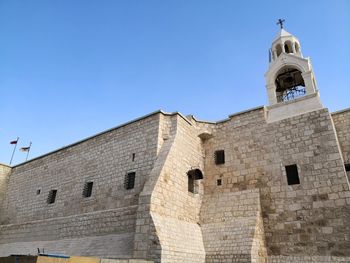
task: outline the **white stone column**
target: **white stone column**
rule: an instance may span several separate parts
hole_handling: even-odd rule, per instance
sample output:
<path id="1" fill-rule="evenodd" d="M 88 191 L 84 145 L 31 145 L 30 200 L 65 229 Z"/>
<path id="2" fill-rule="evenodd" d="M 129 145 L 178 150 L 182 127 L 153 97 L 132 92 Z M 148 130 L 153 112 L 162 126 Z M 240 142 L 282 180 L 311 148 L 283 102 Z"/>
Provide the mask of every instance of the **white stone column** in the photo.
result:
<path id="1" fill-rule="evenodd" d="M 273 56 L 274 60 L 277 59 L 277 52 L 274 48 L 273 52 Z"/>
<path id="2" fill-rule="evenodd" d="M 310 94 L 315 93 L 316 89 L 316 87 L 314 87 L 314 84 L 312 80 L 312 71 L 310 71 L 302 73 L 302 75 L 305 85 L 306 94 Z"/>
<path id="3" fill-rule="evenodd" d="M 270 84 L 266 87 L 267 89 L 269 104 L 272 105 L 273 105 L 277 103 L 276 91 L 275 90 L 275 85 L 271 84 Z"/>

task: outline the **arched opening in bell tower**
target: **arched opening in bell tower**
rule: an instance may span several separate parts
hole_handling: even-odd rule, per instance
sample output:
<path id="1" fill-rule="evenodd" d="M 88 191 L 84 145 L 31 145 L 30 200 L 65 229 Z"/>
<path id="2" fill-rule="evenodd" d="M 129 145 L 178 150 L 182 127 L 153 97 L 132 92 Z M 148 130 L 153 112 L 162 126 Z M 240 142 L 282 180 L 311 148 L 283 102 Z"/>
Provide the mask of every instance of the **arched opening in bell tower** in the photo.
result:
<path id="1" fill-rule="evenodd" d="M 276 50 L 277 57 L 279 57 L 280 56 L 282 52 L 282 48 L 280 44 L 277 44 L 275 48 Z"/>
<path id="2" fill-rule="evenodd" d="M 283 67 L 277 74 L 277 76 L 275 80 L 277 102 L 283 102 L 295 99 L 296 98 L 303 96 L 306 94 L 305 85 L 304 79 L 303 79 L 301 71 L 295 68 L 291 67 Z"/>
<path id="3" fill-rule="evenodd" d="M 293 53 L 293 50 L 291 41 L 286 41 L 284 45 L 285 53 Z"/>

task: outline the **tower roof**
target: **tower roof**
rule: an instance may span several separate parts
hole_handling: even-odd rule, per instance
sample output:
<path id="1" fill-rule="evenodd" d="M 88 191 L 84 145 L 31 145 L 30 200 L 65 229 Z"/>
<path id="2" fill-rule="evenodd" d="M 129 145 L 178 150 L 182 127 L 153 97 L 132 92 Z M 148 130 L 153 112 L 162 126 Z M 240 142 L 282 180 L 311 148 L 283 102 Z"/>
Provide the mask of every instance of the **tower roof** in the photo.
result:
<path id="1" fill-rule="evenodd" d="M 292 36 L 294 36 L 282 28 L 278 33 L 274 39 L 273 43 L 274 42 L 280 38 L 283 37 Z"/>

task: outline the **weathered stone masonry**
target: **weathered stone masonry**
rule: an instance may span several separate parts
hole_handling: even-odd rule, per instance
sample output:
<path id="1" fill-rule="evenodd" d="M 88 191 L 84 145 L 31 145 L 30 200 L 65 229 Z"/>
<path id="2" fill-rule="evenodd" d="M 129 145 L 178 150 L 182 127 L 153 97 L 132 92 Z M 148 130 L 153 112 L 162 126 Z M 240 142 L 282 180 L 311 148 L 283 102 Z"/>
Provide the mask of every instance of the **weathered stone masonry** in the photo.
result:
<path id="1" fill-rule="evenodd" d="M 270 105 L 238 113 L 218 122 L 201 121 L 192 116 L 185 117 L 178 113 L 156 112 L 71 145 L 12 167 L 0 164 L 0 256 L 15 254 L 37 254 L 37 248 L 44 248 L 46 252 L 107 258 L 151 260 L 155 262 L 227 262 L 281 263 L 350 262 L 350 192 L 349 183 L 350 145 L 350 109 L 330 114 L 321 103 L 310 60 L 302 55 L 298 39 L 282 29 L 272 44 L 272 57 L 266 77 L 266 86 Z M 88 185 L 91 194 L 83 196 Z"/>
<path id="2" fill-rule="evenodd" d="M 265 108 L 258 108 L 216 123 L 201 122 L 193 118 L 187 119 L 177 114 L 156 113 L 138 121 L 97 136 L 73 146 L 13 168 L 8 184 L 1 216 L 4 224 L 0 228 L 0 251 L 3 256 L 9 253 L 35 253 L 35 249 L 41 245 L 56 252 L 122 258 L 142 258 L 165 262 L 264 262 L 268 259 L 278 262 L 297 256 L 306 262 L 312 262 L 310 255 L 316 255 L 326 262 L 333 256 L 349 257 L 349 227 L 346 223 L 349 215 L 350 191 L 344 170 L 342 154 L 339 149 L 331 117 L 327 110 L 321 110 L 269 124 L 265 120 Z M 187 172 L 195 167 L 204 171 L 204 179 L 200 181 L 198 194 L 188 192 Z M 284 166 L 297 163 L 301 184 L 289 186 L 286 181 Z M 135 171 L 137 175 L 135 189 L 125 190 L 123 186 L 124 174 L 129 171 Z M 88 201 L 82 197 L 82 188 L 86 179 L 94 181 L 93 195 Z M 216 165 L 213 157 L 216 150 L 225 150 L 225 164 Z M 58 189 L 57 200 L 54 204 L 46 204 L 47 192 L 53 188 Z M 210 133 L 212 137 L 202 140 L 199 136 L 204 132 Z M 101 160 L 107 167 L 92 167 Z M 136 153 L 135 161 L 131 162 L 132 153 Z M 335 126 L 339 128 L 337 120 L 333 119 Z M 4 166 L 4 171 L 8 172 L 10 168 Z M 85 243 L 96 244 L 85 247 Z M 3 171 L 3 178 L 8 178 Z M 37 189 L 42 189 L 38 196 Z M 154 154 L 145 153 L 149 150 Z M 94 159 L 88 159 L 92 154 Z"/>
<path id="3" fill-rule="evenodd" d="M 12 168 L 11 174 L 1 215 L 0 238 L 0 244 L 16 242 L 32 242 L 31 251 L 22 251 L 22 253 L 28 253 L 36 250 L 36 242 L 42 240 L 64 242 L 64 238 L 94 236 L 99 236 L 102 241 L 105 235 L 114 234 L 114 238 L 123 239 L 123 243 L 128 244 L 127 250 L 124 246 L 114 248 L 112 253 L 109 245 L 97 253 L 92 249 L 86 253 L 90 254 L 105 255 L 130 258 L 132 254 L 138 196 L 155 161 L 157 152 L 157 140 L 159 120 L 159 113 L 149 117 L 109 131 L 82 142 Z M 128 190 L 124 189 L 124 179 L 126 172 L 136 171 L 135 189 Z M 85 181 L 94 181 L 93 193 L 90 198 L 83 198 L 82 194 Z M 57 189 L 57 201 L 53 204 L 47 204 L 48 192 L 52 189 Z M 1 254 L 8 253 L 0 245 Z M 135 160 L 132 162 L 132 153 L 135 153 Z M 61 252 L 66 252 L 64 246 Z M 68 244 L 66 248 L 73 245 Z M 20 252 L 21 247 L 17 247 Z"/>
<path id="4" fill-rule="evenodd" d="M 6 165 L 0 164 L 0 215 L 2 210 L 3 211 L 4 208 L 3 207 L 4 200 L 6 196 L 9 177 L 11 171 L 11 167 L 10 167 Z"/>
<path id="5" fill-rule="evenodd" d="M 329 113 L 325 109 L 304 114 L 300 116 L 269 124 L 264 121 L 264 110 L 263 108 L 235 116 L 231 116 L 230 120 L 217 125 L 213 132 L 214 137 L 205 146 L 207 156 L 212 156 L 214 151 L 218 149 L 225 149 L 227 165 L 216 166 L 212 158 L 206 158 L 204 186 L 205 190 L 204 200 L 213 198 L 219 192 L 223 198 L 226 192 L 233 192 L 242 193 L 249 189 L 259 189 L 261 207 L 257 206 L 254 211 L 258 214 L 261 208 L 266 237 L 266 247 L 271 259 L 278 255 L 327 255 L 349 256 L 349 237 L 350 229 L 347 224 L 350 210 L 349 205 L 349 186 L 344 171 L 344 166 Z M 297 163 L 301 184 L 288 186 L 284 166 Z M 242 215 L 249 219 L 245 214 L 249 209 L 240 212 L 232 207 L 232 211 L 226 210 L 227 215 L 237 218 Z M 226 252 L 222 245 L 220 255 L 231 254 L 233 249 L 240 244 L 232 241 Z M 227 224 L 227 218 L 215 232 L 221 235 Z M 208 235 L 208 242 L 219 242 L 220 238 L 214 235 Z M 222 185 L 216 186 L 217 179 L 222 179 Z M 202 211 L 209 209 L 203 205 Z"/>
<path id="6" fill-rule="evenodd" d="M 337 112 L 336 112 L 332 114 L 332 118 L 334 123 L 337 134 L 337 136 L 341 150 L 343 155 L 343 159 L 345 164 L 350 164 L 350 109 L 349 109 L 341 111 Z"/>

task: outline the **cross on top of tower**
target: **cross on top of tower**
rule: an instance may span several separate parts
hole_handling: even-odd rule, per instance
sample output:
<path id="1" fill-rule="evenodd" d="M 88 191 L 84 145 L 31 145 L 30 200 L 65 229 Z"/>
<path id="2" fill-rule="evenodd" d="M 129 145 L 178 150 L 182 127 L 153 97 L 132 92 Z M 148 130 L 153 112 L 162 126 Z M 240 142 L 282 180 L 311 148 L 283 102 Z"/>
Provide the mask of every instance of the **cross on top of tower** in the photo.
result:
<path id="1" fill-rule="evenodd" d="M 280 28 L 283 29 L 283 24 L 285 21 L 285 19 L 278 19 L 278 22 L 275 24 L 280 25 Z"/>

